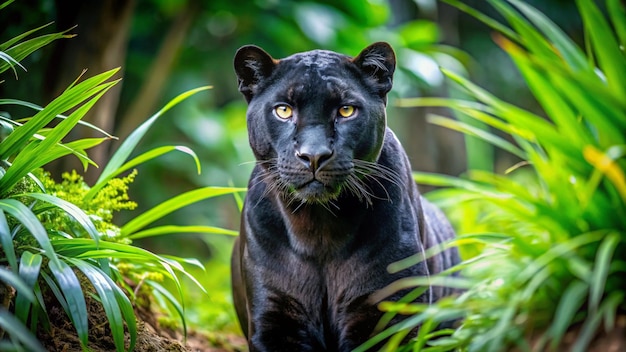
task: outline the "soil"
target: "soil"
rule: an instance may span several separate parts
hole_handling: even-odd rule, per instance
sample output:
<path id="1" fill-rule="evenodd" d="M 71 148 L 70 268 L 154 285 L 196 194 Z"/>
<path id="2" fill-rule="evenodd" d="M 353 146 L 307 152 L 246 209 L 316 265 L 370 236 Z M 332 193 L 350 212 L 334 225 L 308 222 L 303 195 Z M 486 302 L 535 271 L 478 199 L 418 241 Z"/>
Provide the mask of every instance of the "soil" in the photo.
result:
<path id="1" fill-rule="evenodd" d="M 137 320 L 137 337 L 134 351 L 141 352 L 237 352 L 247 351 L 246 342 L 242 337 L 231 335 L 219 335 L 211 336 L 195 331 L 190 331 L 185 339 L 180 331 L 174 330 L 161 326 L 158 322 L 156 313 L 147 308 L 140 308 L 136 310 Z M 48 309 L 51 327 L 49 333 L 42 328 L 36 335 L 47 351 L 82 352 L 81 346 L 75 329 L 60 305 L 55 304 L 56 300 L 52 300 Z M 115 351 L 115 346 L 106 316 L 101 304 L 87 294 L 86 299 L 88 315 L 89 331 L 88 349 L 92 352 L 106 352 Z M 126 333 L 126 343 L 124 347 L 128 348 L 129 340 L 128 333 Z"/>

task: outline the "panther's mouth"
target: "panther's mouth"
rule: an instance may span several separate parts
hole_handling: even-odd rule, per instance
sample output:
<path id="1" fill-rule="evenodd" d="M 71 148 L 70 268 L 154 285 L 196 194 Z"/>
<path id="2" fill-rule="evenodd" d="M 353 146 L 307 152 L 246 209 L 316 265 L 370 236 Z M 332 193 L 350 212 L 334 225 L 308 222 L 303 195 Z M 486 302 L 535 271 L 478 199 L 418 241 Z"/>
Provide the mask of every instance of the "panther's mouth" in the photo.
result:
<path id="1" fill-rule="evenodd" d="M 313 179 L 305 183 L 294 189 L 294 195 L 301 200 L 312 203 L 326 203 L 335 199 L 336 199 L 340 192 L 340 189 L 337 187 L 333 187 L 322 182 L 316 179 Z"/>

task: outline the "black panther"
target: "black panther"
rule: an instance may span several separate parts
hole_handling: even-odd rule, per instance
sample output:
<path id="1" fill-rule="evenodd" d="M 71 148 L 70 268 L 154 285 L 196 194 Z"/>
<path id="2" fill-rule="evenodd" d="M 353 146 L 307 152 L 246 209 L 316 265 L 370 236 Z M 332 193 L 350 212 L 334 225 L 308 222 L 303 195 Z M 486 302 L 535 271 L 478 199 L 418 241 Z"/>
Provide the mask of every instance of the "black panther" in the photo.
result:
<path id="1" fill-rule="evenodd" d="M 434 275 L 459 262 L 457 249 L 450 249 L 398 273 L 391 274 L 386 270 L 388 265 L 453 238 L 454 232 L 443 214 L 420 195 L 411 175 L 411 168 L 406 153 L 392 131 L 386 125 L 386 97 L 391 88 L 396 61 L 392 47 L 379 41 L 366 48 L 354 58 L 330 51 L 317 50 L 296 54 L 277 61 L 256 45 L 239 48 L 234 60 L 240 91 L 248 102 L 247 119 L 250 145 L 257 161 L 252 173 L 241 219 L 241 229 L 232 254 L 232 279 L 235 308 L 251 351 L 349 351 L 368 340 L 382 315 L 372 297 L 375 292 L 404 277 Z M 447 287 L 429 287 L 416 301 L 430 303 L 452 292 Z M 387 299 L 398 300 L 404 293 L 398 292 Z"/>

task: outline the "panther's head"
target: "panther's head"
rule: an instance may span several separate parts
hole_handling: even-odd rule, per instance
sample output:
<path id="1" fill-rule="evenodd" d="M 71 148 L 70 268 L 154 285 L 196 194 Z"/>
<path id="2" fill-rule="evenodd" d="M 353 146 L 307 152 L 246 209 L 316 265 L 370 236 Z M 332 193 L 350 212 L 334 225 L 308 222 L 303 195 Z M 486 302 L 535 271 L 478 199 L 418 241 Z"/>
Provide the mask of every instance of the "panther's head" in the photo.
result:
<path id="1" fill-rule="evenodd" d="M 382 148 L 386 127 L 386 96 L 392 86 L 392 78 L 395 67 L 395 56 L 391 47 L 386 43 L 379 42 L 367 47 L 357 56 L 353 58 L 330 51 L 316 50 L 297 54 L 278 60 L 273 58 L 258 46 L 245 46 L 239 49 L 233 62 L 239 82 L 239 89 L 249 103 L 247 114 L 249 141 L 257 161 L 263 170 L 262 179 L 252 182 L 265 182 L 274 190 L 281 192 L 286 199 L 312 203 L 326 203 L 335 199 L 344 192 L 348 192 L 366 201 L 371 201 L 372 191 L 367 181 L 377 177 L 389 177 L 389 171 L 376 164 Z"/>

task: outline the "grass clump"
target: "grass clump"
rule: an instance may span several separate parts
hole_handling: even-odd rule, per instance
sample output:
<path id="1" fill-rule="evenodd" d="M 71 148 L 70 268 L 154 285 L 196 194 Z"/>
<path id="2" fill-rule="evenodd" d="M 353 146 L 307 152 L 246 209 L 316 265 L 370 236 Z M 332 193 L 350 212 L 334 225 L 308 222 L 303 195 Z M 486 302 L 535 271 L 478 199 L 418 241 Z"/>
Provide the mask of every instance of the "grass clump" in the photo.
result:
<path id="1" fill-rule="evenodd" d="M 443 300 L 433 307 L 411 304 L 381 306 L 393 313 L 413 311 L 413 315 L 400 325 L 389 328 L 375 339 L 392 336 L 385 350 L 459 351 L 501 351 L 514 347 L 520 350 L 587 351 L 596 335 L 612 330 L 625 312 L 626 274 L 626 100 L 626 56 L 626 16 L 623 2 L 608 0 L 606 16 L 591 0 L 576 0 L 584 25 L 586 42 L 584 48 L 579 47 L 547 17 L 524 2 L 515 0 L 489 0 L 491 4 L 508 23 L 508 27 L 456 0 L 444 0 L 489 25 L 496 31 L 495 40 L 514 62 L 546 115 L 538 115 L 507 102 L 453 72 L 443 71 L 452 82 L 465 91 L 469 99 L 424 98 L 401 101 L 405 106 L 443 106 L 465 116 L 461 121 L 439 116 L 429 116 L 430 121 L 484 140 L 512 154 L 520 160 L 503 174 L 472 170 L 460 178 L 415 172 L 417 182 L 444 187 L 427 195 L 446 211 L 460 234 L 453 245 L 459 246 L 466 260 L 454 269 L 462 272 L 462 278 L 445 282 L 465 289 L 458 297 Z M 407 329 L 422 323 L 419 335 L 409 345 L 399 346 Z M 457 318 L 458 328 L 434 332 L 437 323 Z M 467 123 L 469 118 L 489 127 L 483 130 Z M 564 341 L 569 331 L 573 341 Z M 415 285 L 429 284 L 416 279 Z"/>

